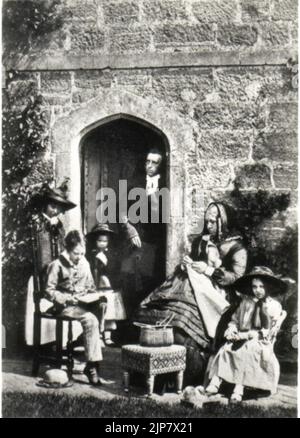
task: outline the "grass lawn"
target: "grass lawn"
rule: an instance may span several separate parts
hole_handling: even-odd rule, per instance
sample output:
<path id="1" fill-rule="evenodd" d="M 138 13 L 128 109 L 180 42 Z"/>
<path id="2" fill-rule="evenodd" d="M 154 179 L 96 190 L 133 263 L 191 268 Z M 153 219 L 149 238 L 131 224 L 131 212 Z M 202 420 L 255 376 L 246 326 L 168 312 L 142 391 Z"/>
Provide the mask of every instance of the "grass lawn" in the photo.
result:
<path id="1" fill-rule="evenodd" d="M 201 410 L 186 407 L 180 404 L 174 405 L 157 403 L 156 401 L 137 398 L 117 398 L 110 400 L 103 400 L 90 397 L 71 396 L 66 394 L 62 394 L 9 392 L 4 392 L 2 398 L 3 418 L 118 418 L 226 418 L 230 417 L 241 418 L 292 418 L 297 416 L 296 408 L 278 406 L 269 408 L 241 405 L 221 406 L 223 405 L 206 407 Z"/>

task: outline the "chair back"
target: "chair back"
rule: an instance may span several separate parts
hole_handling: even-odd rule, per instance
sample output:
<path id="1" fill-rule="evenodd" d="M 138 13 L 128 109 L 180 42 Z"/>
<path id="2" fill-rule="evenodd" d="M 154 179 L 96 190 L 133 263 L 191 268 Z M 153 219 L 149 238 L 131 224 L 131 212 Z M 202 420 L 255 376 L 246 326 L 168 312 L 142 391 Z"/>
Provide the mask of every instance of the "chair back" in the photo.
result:
<path id="1" fill-rule="evenodd" d="M 276 340 L 278 334 L 285 319 L 287 315 L 287 312 L 284 310 L 282 310 L 280 315 L 278 319 L 273 321 L 273 324 L 270 330 L 270 340 L 273 346 Z"/>
<path id="2" fill-rule="evenodd" d="M 40 312 L 40 301 L 44 296 L 44 291 L 46 274 L 46 270 L 47 266 L 43 266 L 43 253 L 44 249 L 41 240 L 38 236 L 39 236 L 39 232 L 36 226 L 32 225 L 31 230 L 32 253 L 33 257 L 33 271 L 34 297 L 35 311 Z M 59 245 L 58 240 L 56 236 L 51 236 L 49 232 L 50 255 L 49 253 L 47 259 L 51 261 L 58 257 L 59 253 Z"/>

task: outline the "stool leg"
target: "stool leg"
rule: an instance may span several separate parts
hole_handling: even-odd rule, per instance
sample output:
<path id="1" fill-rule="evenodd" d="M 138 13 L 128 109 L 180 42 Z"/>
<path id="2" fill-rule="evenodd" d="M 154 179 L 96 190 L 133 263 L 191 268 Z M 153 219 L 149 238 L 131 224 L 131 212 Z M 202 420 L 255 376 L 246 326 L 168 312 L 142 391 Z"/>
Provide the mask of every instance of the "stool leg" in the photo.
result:
<path id="1" fill-rule="evenodd" d="M 154 375 L 150 375 L 147 379 L 148 396 L 149 397 L 151 397 L 153 393 L 154 385 L 154 381 L 155 377 Z"/>
<path id="2" fill-rule="evenodd" d="M 124 371 L 123 373 L 124 387 L 124 391 L 127 392 L 129 391 L 129 378 L 130 376 L 128 371 Z"/>
<path id="3" fill-rule="evenodd" d="M 73 370 L 74 366 L 73 351 L 73 340 L 72 323 L 73 322 L 69 321 L 68 326 L 68 333 L 67 352 L 67 367 L 68 377 L 70 381 L 72 378 Z"/>
<path id="4" fill-rule="evenodd" d="M 56 364 L 57 368 L 61 368 L 62 364 L 63 348 L 63 338 L 62 340 L 63 334 L 63 322 L 60 320 L 56 320 Z"/>
<path id="5" fill-rule="evenodd" d="M 36 312 L 34 314 L 34 330 L 33 334 L 34 338 L 34 352 L 32 370 L 32 375 L 35 377 L 39 376 L 38 375 L 40 363 L 40 355 L 41 335 L 41 319 L 39 315 L 38 316 Z"/>
<path id="6" fill-rule="evenodd" d="M 180 394 L 182 392 L 183 380 L 183 375 L 184 375 L 183 371 L 179 371 L 176 375 L 176 380 L 177 394 Z"/>

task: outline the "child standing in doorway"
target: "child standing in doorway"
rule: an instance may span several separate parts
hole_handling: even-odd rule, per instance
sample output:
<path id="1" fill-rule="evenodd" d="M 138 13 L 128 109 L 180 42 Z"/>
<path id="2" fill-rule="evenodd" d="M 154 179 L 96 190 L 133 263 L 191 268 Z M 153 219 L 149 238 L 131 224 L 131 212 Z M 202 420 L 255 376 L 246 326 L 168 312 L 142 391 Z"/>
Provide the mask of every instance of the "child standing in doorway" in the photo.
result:
<path id="1" fill-rule="evenodd" d="M 114 231 L 109 228 L 108 224 L 98 224 L 86 235 L 90 243 L 91 251 L 89 259 L 93 276 L 97 290 L 103 292 L 103 298 L 106 299 L 106 304 L 105 313 L 103 319 L 103 323 L 100 329 L 104 342 L 106 346 L 114 346 L 114 343 L 111 338 L 112 331 L 117 330 L 116 319 L 120 319 L 120 315 L 118 317 L 117 313 L 120 314 L 120 306 L 123 304 L 116 300 L 118 294 L 112 289 L 110 280 L 108 276 L 108 259 L 107 254 L 110 242 L 110 238 L 114 235 Z M 125 315 L 124 305 L 121 311 Z"/>

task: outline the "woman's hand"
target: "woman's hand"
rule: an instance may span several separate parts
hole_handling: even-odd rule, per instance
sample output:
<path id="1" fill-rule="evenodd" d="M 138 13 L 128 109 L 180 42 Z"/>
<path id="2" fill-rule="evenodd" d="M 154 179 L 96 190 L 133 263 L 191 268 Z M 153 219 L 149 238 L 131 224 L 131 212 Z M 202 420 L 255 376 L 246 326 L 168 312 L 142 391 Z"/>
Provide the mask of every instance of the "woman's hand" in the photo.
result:
<path id="1" fill-rule="evenodd" d="M 230 325 L 226 331 L 225 331 L 224 336 L 227 340 L 234 341 L 232 340 L 237 340 L 238 332 L 237 327 L 233 325 Z"/>
<path id="2" fill-rule="evenodd" d="M 222 268 L 217 268 L 216 270 L 215 268 L 213 275 L 213 279 L 217 281 L 217 282 L 223 280 L 224 278 L 224 270 L 223 272 Z"/>
<path id="3" fill-rule="evenodd" d="M 259 338 L 259 332 L 256 330 L 250 330 L 248 333 L 248 339 L 253 340 L 251 339 L 258 340 Z"/>
<path id="4" fill-rule="evenodd" d="M 192 267 L 197 273 L 202 274 L 205 272 L 208 266 L 205 262 L 201 261 L 199 262 L 193 262 L 191 266 L 192 266 Z"/>
<path id="5" fill-rule="evenodd" d="M 182 265 L 189 265 L 193 263 L 193 260 L 187 255 L 185 255 L 182 261 Z"/>

